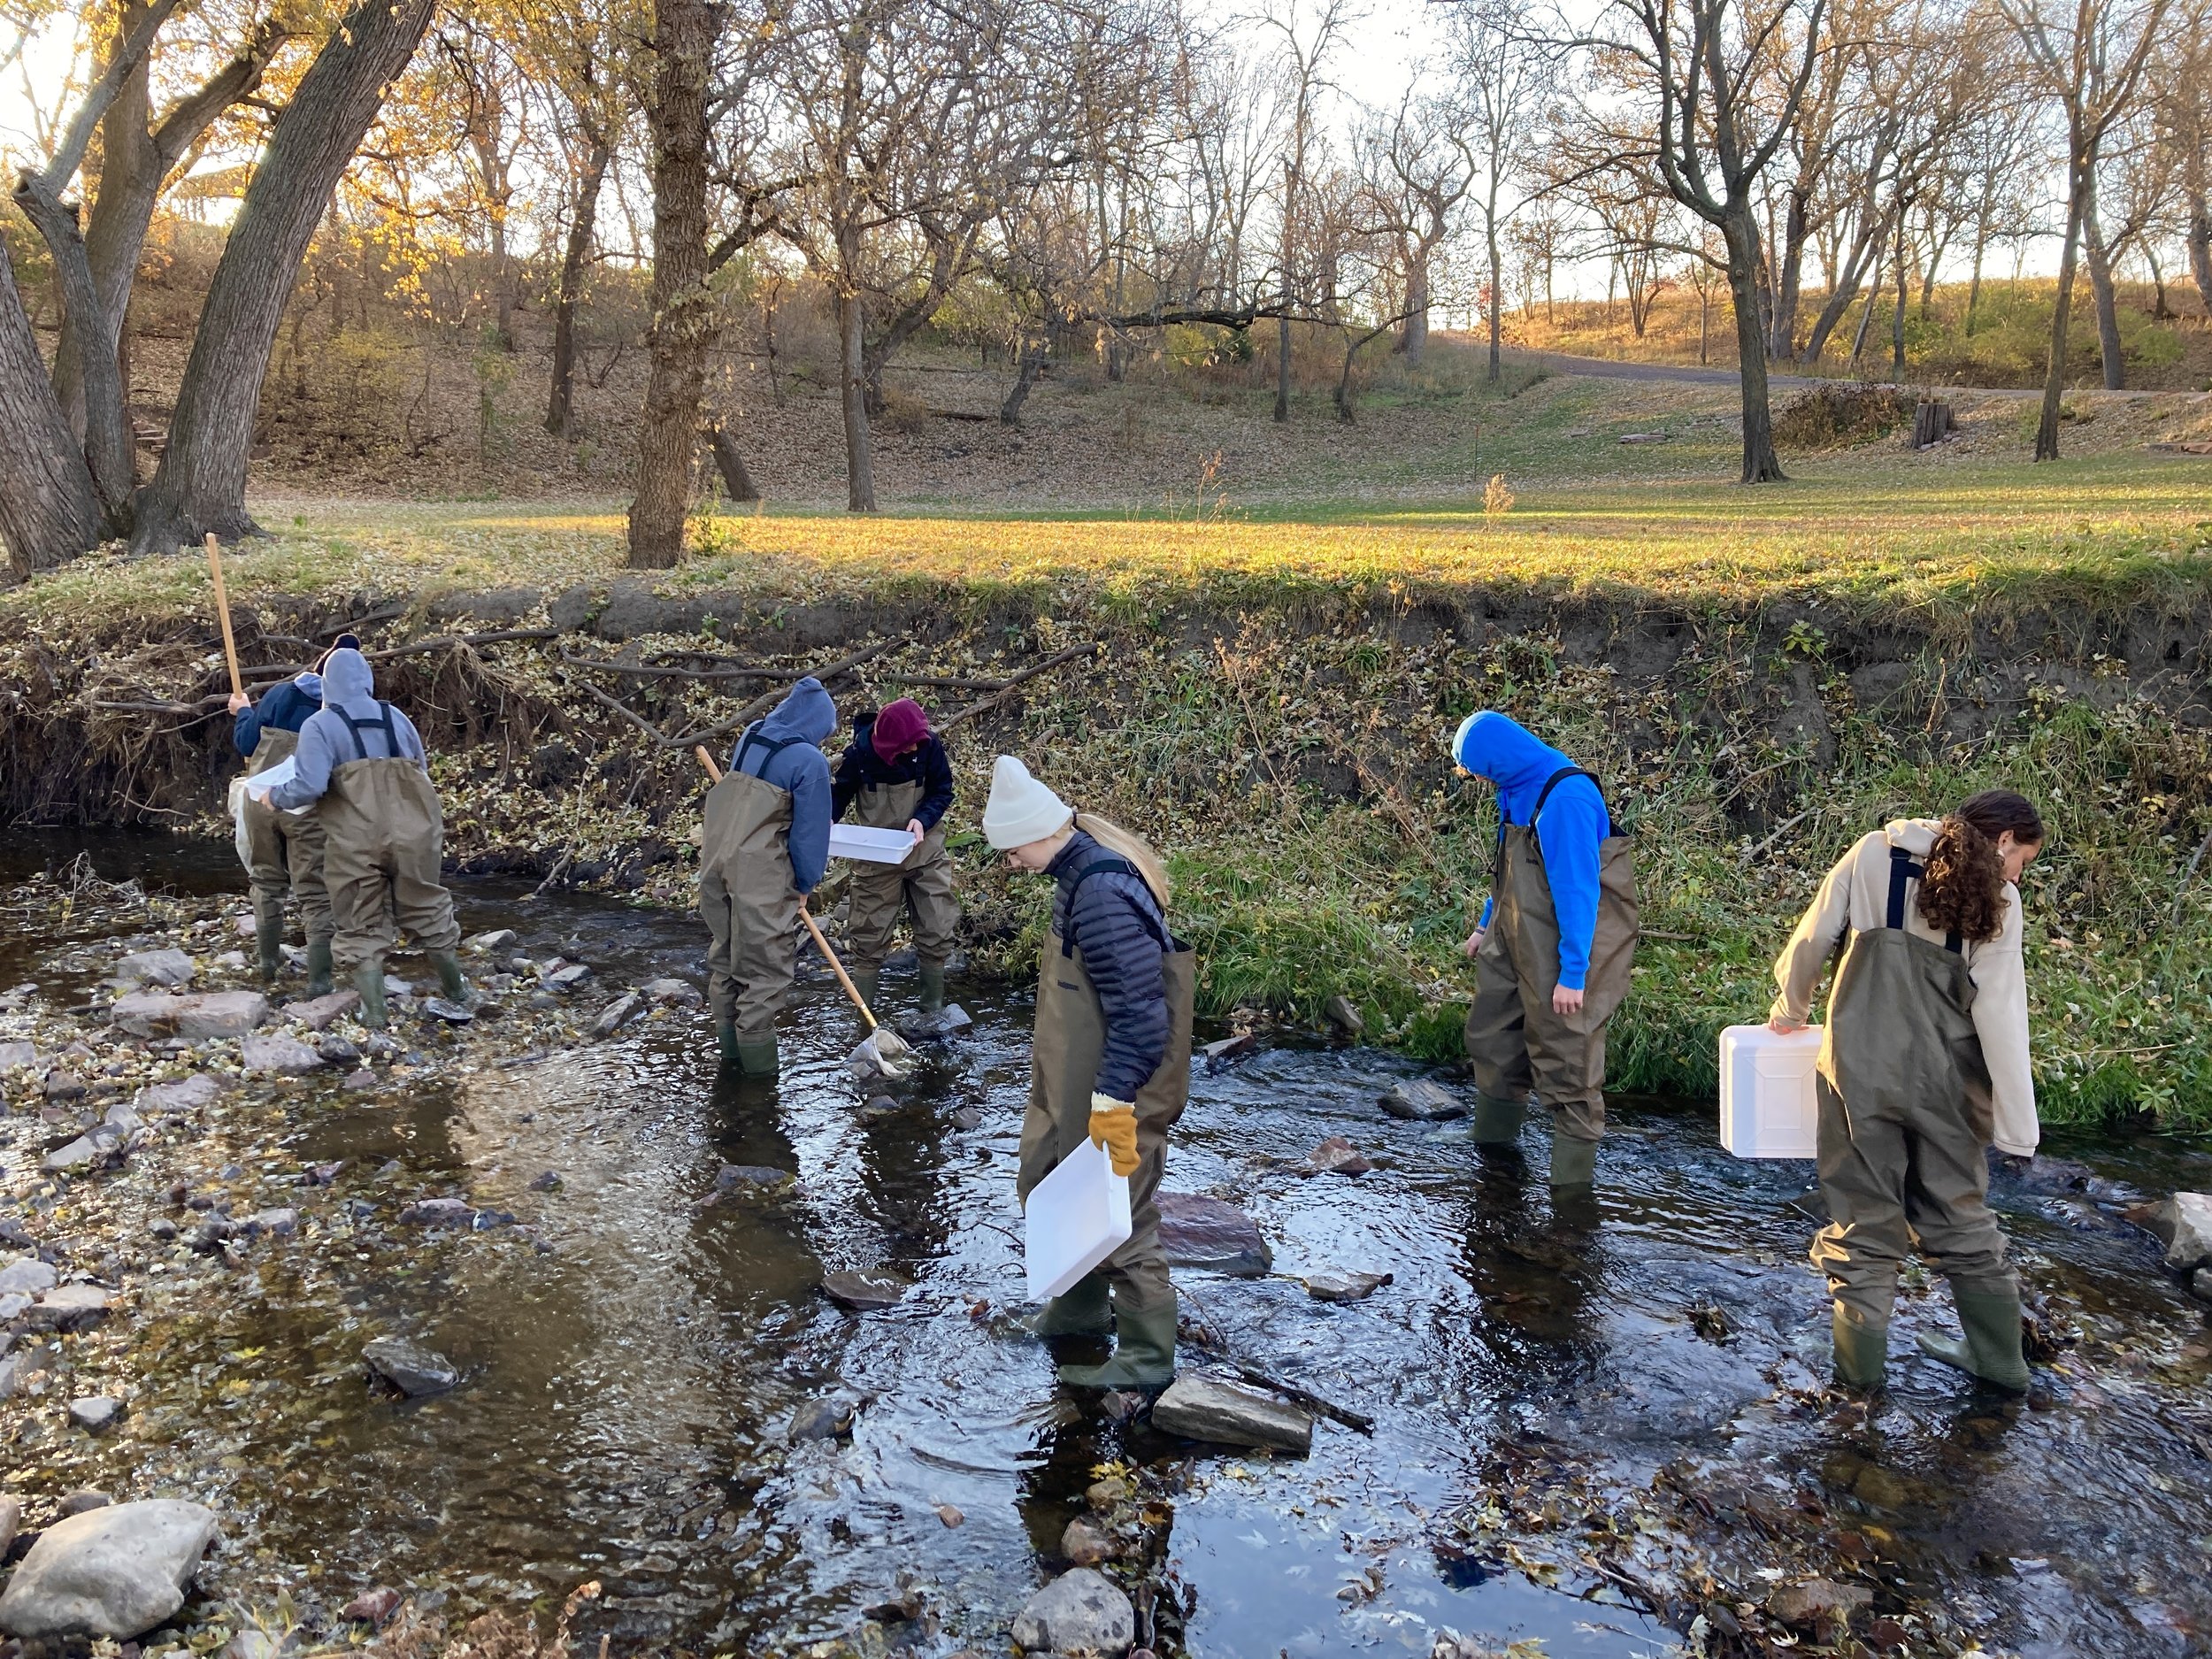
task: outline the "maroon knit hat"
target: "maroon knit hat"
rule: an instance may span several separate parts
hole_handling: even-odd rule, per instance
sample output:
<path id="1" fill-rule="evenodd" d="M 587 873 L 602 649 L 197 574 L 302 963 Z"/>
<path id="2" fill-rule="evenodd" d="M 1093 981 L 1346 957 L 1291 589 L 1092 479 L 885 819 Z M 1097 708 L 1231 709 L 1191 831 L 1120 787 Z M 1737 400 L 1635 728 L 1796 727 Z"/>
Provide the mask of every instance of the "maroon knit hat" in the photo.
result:
<path id="1" fill-rule="evenodd" d="M 872 743 L 878 756 L 887 762 L 895 759 L 903 750 L 919 742 L 930 733 L 927 716 L 916 700 L 902 697 L 884 706 L 877 715 L 872 730 Z"/>

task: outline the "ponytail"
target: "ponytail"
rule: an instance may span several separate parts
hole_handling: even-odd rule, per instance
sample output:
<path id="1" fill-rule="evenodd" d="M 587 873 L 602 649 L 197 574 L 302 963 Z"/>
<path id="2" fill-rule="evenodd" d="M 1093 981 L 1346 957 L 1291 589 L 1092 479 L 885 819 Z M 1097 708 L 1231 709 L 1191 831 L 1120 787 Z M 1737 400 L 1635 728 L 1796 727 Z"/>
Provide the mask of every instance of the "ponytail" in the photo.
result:
<path id="1" fill-rule="evenodd" d="M 1154 849 L 1139 836 L 1093 813 L 1079 810 L 1072 818 L 1073 827 L 1087 834 L 1110 851 L 1128 860 L 1140 872 L 1164 915 L 1170 898 L 1170 882 L 1164 865 Z"/>
<path id="2" fill-rule="evenodd" d="M 1996 842 L 2008 831 L 2020 843 L 2039 846 L 2047 832 L 2035 806 L 2014 791 L 1991 790 L 1976 795 L 1942 819 L 1934 845 L 1927 857 L 1918 902 L 1919 912 L 1932 927 L 1980 943 L 1996 937 L 2002 927 L 2005 879 Z"/>

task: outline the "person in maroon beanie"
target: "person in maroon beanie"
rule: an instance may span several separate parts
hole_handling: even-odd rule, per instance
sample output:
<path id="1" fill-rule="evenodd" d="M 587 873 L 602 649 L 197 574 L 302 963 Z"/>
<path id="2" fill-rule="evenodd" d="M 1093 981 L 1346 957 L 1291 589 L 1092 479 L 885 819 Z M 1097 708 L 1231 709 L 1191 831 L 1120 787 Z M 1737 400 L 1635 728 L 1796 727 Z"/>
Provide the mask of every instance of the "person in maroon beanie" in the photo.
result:
<path id="1" fill-rule="evenodd" d="M 833 780 L 833 818 L 872 827 L 904 829 L 913 836 L 914 847 L 899 864 L 855 864 L 847 912 L 850 972 L 864 997 L 872 1008 L 892 936 L 902 912 L 910 916 L 918 959 L 922 1016 L 933 1018 L 944 1007 L 946 968 L 959 917 L 951 862 L 944 843 L 944 817 L 953 800 L 953 778 L 944 747 L 918 702 L 902 697 L 860 721 Z"/>

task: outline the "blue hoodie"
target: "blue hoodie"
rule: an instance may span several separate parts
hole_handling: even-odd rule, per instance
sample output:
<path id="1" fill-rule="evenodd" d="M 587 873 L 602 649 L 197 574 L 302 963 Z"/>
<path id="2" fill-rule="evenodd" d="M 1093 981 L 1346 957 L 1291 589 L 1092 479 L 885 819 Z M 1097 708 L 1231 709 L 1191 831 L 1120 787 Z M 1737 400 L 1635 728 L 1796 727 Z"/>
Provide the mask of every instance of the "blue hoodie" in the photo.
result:
<path id="1" fill-rule="evenodd" d="M 1537 826 L 1537 837 L 1560 931 L 1560 987 L 1572 990 L 1585 988 L 1600 896 L 1600 847 L 1612 828 L 1599 787 L 1587 778 L 1565 779 L 1552 791 Z M 1486 710 L 1463 723 L 1454 742 L 1454 758 L 1467 772 L 1491 781 L 1497 787 L 1501 826 L 1525 826 L 1548 779 L 1576 764 L 1502 713 Z M 1483 911 L 1482 925 L 1488 926 L 1495 898 L 1493 893 Z"/>
<path id="2" fill-rule="evenodd" d="M 396 753 L 387 743 L 382 724 L 383 710 L 373 695 L 373 673 L 364 655 L 354 649 L 338 649 L 328 655 L 322 675 L 323 709 L 305 721 L 296 753 L 295 779 L 272 793 L 271 803 L 280 809 L 297 809 L 319 799 L 327 790 L 334 768 L 360 758 L 398 758 L 412 760 L 427 769 L 421 737 L 403 711 L 392 708 L 391 716 Z M 359 730 L 359 748 L 347 716 L 375 726 Z"/>
<path id="3" fill-rule="evenodd" d="M 787 841 L 795 888 L 804 896 L 821 881 L 826 866 L 832 814 L 832 782 L 828 760 L 819 746 L 835 732 L 840 722 L 834 703 L 818 679 L 810 676 L 801 679 L 775 710 L 741 735 L 733 749 L 729 769 L 755 776 L 790 794 L 792 818 Z M 772 754 L 763 745 L 754 745 L 748 754 L 745 736 L 755 733 L 768 741 L 799 740 Z"/>
<path id="4" fill-rule="evenodd" d="M 321 676 L 310 669 L 269 689 L 258 703 L 241 710 L 234 718 L 234 741 L 239 755 L 250 759 L 265 729 L 298 733 L 322 703 Z"/>

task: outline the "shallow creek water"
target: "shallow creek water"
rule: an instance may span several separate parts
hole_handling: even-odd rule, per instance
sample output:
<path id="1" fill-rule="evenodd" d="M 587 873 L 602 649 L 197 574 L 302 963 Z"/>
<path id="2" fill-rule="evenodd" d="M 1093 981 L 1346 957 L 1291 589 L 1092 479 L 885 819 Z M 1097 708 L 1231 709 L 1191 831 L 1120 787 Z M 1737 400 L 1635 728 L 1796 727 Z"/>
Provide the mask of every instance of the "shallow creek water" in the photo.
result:
<path id="1" fill-rule="evenodd" d="M 1559 1655 L 1660 1653 L 1680 1640 L 1574 1543 L 1544 1551 L 1462 1523 L 1526 1470 L 1571 1463 L 1622 1504 L 1660 1486 L 1708 1517 L 1734 1502 L 1821 1508 L 1847 1542 L 1828 1569 L 1881 1588 L 1889 1609 L 1930 1601 L 1987 1644 L 2029 1653 L 2184 1654 L 2212 1641 L 2212 1419 L 2201 1310 L 2156 1270 L 2156 1246 L 2090 1197 L 2001 1179 L 1996 1197 L 2029 1280 L 2084 1332 L 2028 1407 L 1997 1412 L 1910 1349 L 1913 1330 L 1947 1318 L 1947 1297 L 1909 1293 L 1900 1313 L 1892 1398 L 1872 1415 L 1823 1405 L 1825 1303 L 1807 1263 L 1809 1165 L 1737 1163 L 1717 1148 L 1709 1104 L 1621 1101 L 1592 1204 L 1554 1203 L 1538 1125 L 1519 1155 L 1479 1156 L 1460 1125 L 1397 1123 L 1375 1101 L 1409 1066 L 1380 1052 L 1284 1042 L 1195 1079 L 1167 1182 L 1244 1205 L 1273 1247 L 1273 1275 L 1255 1280 L 1178 1272 L 1186 1310 L 1217 1348 L 1375 1418 L 1371 1437 L 1323 1420 L 1302 1461 L 1198 1447 L 1118 1424 L 1057 1386 L 1047 1352 L 1010 1328 L 1023 1300 L 1013 1169 L 1025 1088 L 1026 993 L 971 984 L 956 988 L 978 1025 L 897 1090 L 895 1110 L 867 1114 L 839 1064 L 858 1033 L 833 984 L 816 975 L 787 1022 L 780 1088 L 718 1081 L 705 1016 L 684 1012 L 521 1065 L 484 1061 L 351 1095 L 323 1079 L 289 1087 L 283 1152 L 227 1179 L 280 1204 L 300 1166 L 345 1159 L 328 1202 L 354 1225 L 260 1247 L 227 1300 L 148 1294 L 132 1328 L 133 1432 L 104 1441 L 54 1432 L 15 1450 L 17 1490 L 204 1491 L 227 1516 L 222 1591 L 249 1602 L 289 1589 L 335 1602 L 371 1582 L 448 1592 L 453 1610 L 551 1600 L 595 1578 L 605 1591 L 578 1626 L 624 1650 L 751 1653 L 838 1636 L 910 1587 L 940 1629 L 877 1617 L 926 1654 L 1001 1650 L 1010 1614 L 1056 1567 L 1061 1531 L 1102 1471 L 1148 1470 L 1164 1624 L 1194 1655 L 1425 1654 L 1443 1627 Z M 699 981 L 703 936 L 693 918 L 488 883 L 459 886 L 465 929 L 517 928 L 527 954 L 581 956 L 603 995 L 664 973 Z M 2144 1194 L 2212 1186 L 2212 1158 L 2182 1143 L 2147 1141 L 2047 1147 Z M 396 1403 L 361 1385 L 359 1344 L 384 1333 L 420 1338 L 461 1363 L 464 1384 L 446 1396 Z M 406 1201 L 448 1191 L 519 1218 L 518 1226 L 427 1239 L 393 1224 Z M 818 1294 L 825 1272 L 883 1265 L 915 1282 L 891 1310 L 848 1315 Z M 188 891 L 242 887 L 225 848 L 162 851 L 158 878 Z M 787 1196 L 708 1201 L 722 1164 L 774 1165 L 799 1177 Z M 1300 1276 L 1326 1266 L 1393 1274 L 1368 1301 L 1332 1306 L 1308 1297 Z M 1376 1164 L 1367 1176 L 1302 1178 L 1290 1166 L 1325 1136 L 1342 1133 Z M 857 1404 L 849 1439 L 791 1440 L 793 1416 L 826 1394 Z M 0 945 L 0 978 L 67 988 L 36 937 Z M 174 1155 L 178 1175 L 220 1187 L 229 1130 Z M 147 848 L 99 845 L 104 874 L 146 873 Z M 55 850 L 19 842 L 2 877 Z"/>

